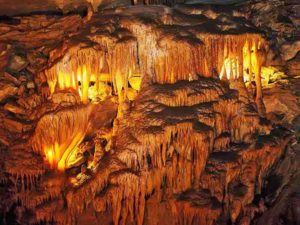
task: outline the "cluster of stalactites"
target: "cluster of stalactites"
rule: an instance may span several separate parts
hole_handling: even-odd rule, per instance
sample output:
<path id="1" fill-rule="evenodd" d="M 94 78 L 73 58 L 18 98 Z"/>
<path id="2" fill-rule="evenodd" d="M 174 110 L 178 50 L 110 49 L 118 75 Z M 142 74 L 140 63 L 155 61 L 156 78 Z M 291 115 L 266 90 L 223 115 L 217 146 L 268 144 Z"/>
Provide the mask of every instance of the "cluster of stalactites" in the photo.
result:
<path id="1" fill-rule="evenodd" d="M 251 36 L 243 40 L 233 43 L 224 46 L 223 62 L 221 65 L 221 70 L 218 72 L 220 79 L 235 80 L 239 79 L 250 84 L 255 80 L 256 90 L 256 101 L 258 112 L 262 115 L 264 115 L 265 111 L 262 99 L 262 88 L 261 73 L 261 69 L 265 62 L 266 58 L 266 47 L 264 41 L 260 36 L 252 37 Z"/>
<path id="2" fill-rule="evenodd" d="M 113 219 L 115 225 L 120 224 L 125 224 L 127 217 L 132 224 L 137 223 L 135 224 L 142 225 L 146 207 L 145 196 L 149 196 L 155 192 L 159 202 L 162 197 L 161 189 L 164 185 L 172 190 L 171 194 L 180 192 L 194 185 L 199 183 L 200 175 L 204 167 L 211 143 L 204 144 L 204 139 L 211 134 L 207 135 L 199 133 L 194 133 L 191 136 L 191 124 L 184 124 L 174 127 L 169 127 L 164 135 L 146 135 L 142 137 L 149 146 L 148 152 L 141 146 L 135 146 L 139 154 L 137 158 L 139 166 L 144 168 L 140 177 L 133 173 L 128 173 L 111 175 L 109 182 L 111 184 L 104 195 L 95 198 L 93 204 L 97 212 L 104 212 L 108 210 L 112 210 Z M 127 153 L 119 158 L 124 162 L 132 159 L 126 158 Z M 176 136 L 176 143 L 171 144 L 170 140 Z M 151 166 L 146 159 L 150 157 L 151 159 Z M 147 170 L 146 167 L 151 167 L 151 170 Z M 170 164 L 166 161 L 172 160 Z"/>
<path id="3" fill-rule="evenodd" d="M 137 38 L 139 45 L 139 55 L 141 70 L 143 74 L 151 75 L 151 80 L 155 83 L 165 84 L 166 83 L 175 83 L 181 80 L 193 80 L 197 79 L 197 75 L 201 75 L 205 77 L 212 77 L 219 76 L 232 79 L 244 76 L 245 72 L 251 70 L 251 76 L 253 71 L 255 75 L 260 72 L 261 65 L 263 64 L 263 58 L 265 53 L 264 48 L 264 41 L 260 34 L 219 35 L 215 34 L 197 34 L 198 41 L 185 39 L 184 37 L 178 38 L 166 35 L 163 31 L 154 32 L 150 27 L 133 24 L 129 22 L 124 22 L 123 26 L 129 29 Z"/>
<path id="4" fill-rule="evenodd" d="M 214 77 L 218 76 L 223 79 L 235 79 L 242 77 L 246 80 L 251 80 L 254 73 L 258 91 L 258 98 L 260 97 L 261 91 L 260 70 L 265 58 L 264 41 L 259 34 L 224 35 L 217 35 L 203 34 L 198 37 L 202 42 L 195 43 L 185 40 L 178 40 L 168 37 L 159 38 L 159 33 L 156 33 L 146 27 L 142 29 L 138 26 L 123 23 L 123 26 L 129 28 L 136 37 L 136 40 L 120 42 L 107 47 L 108 51 L 97 50 L 91 47 L 82 49 L 69 50 L 61 61 L 45 71 L 46 76 L 52 93 L 57 89 L 61 89 L 72 88 L 78 90 L 83 102 L 85 102 L 103 92 L 119 94 L 123 91 L 127 94 L 129 91 L 134 92 L 141 87 L 141 74 L 143 74 L 143 80 L 150 80 L 155 83 L 175 83 L 181 80 L 193 80 L 197 79 L 197 75 L 201 75 L 205 77 Z M 91 82 L 94 83 L 94 88 L 90 88 Z M 107 84 L 111 84 L 111 89 L 107 88 Z M 139 78 L 136 86 L 137 77 Z"/>
<path id="5" fill-rule="evenodd" d="M 83 187 L 78 188 L 76 195 L 72 192 L 68 193 L 67 197 L 70 220 L 68 224 L 73 224 L 74 217 L 84 211 L 84 205 L 91 202 L 97 212 L 104 212 L 112 210 L 114 224 L 124 224 L 128 220 L 133 224 L 135 223 L 141 225 L 143 222 L 146 206 L 145 196 L 150 196 L 153 192 L 157 193 L 158 201 L 162 196 L 161 187 L 165 185 L 173 190 L 172 193 L 177 193 L 182 191 L 193 185 L 199 183 L 200 175 L 203 169 L 211 147 L 212 143 L 203 141 L 207 139 L 212 140 L 212 132 L 193 132 L 191 124 L 186 123 L 175 126 L 166 128 L 166 134 L 157 135 L 149 134 L 144 134 L 142 138 L 149 147 L 147 152 L 141 145 L 127 146 L 134 147 L 138 153 L 137 160 L 140 168 L 145 168 L 140 176 L 125 170 L 114 174 L 110 169 L 115 170 L 120 168 L 112 163 L 97 173 L 97 177 Z M 123 157 L 119 155 L 118 160 L 124 162 L 133 160 L 125 157 L 133 157 L 135 154 L 125 154 Z M 146 161 L 147 157 L 151 157 L 151 165 Z M 147 166 L 152 166 L 151 170 L 146 169 Z M 177 139 L 172 144 L 171 139 Z M 95 195 L 102 191 L 106 193 Z M 168 162 L 171 158 L 171 164 Z"/>
<path id="6" fill-rule="evenodd" d="M 38 153 L 45 157 L 46 162 L 48 162 L 51 168 L 55 169 L 64 170 L 68 166 L 67 163 L 72 152 L 76 151 L 78 146 L 82 141 L 85 136 L 87 130 L 89 126 L 89 118 L 92 110 L 92 106 L 83 106 L 70 109 L 63 110 L 56 113 L 52 113 L 48 114 L 41 118 L 36 127 L 35 132 L 31 139 L 31 145 L 33 150 Z"/>
<path id="7" fill-rule="evenodd" d="M 123 175 L 112 176 L 109 183 L 114 184 L 108 187 L 106 194 L 95 198 L 93 204 L 97 212 L 104 212 L 108 210 L 112 210 L 114 224 L 125 224 L 127 217 L 133 223 L 140 225 L 144 223 L 143 222 L 146 206 L 145 196 L 149 196 L 154 192 L 159 202 L 163 196 L 162 189 L 163 185 L 170 194 L 179 193 L 193 186 L 197 187 L 200 181 L 200 177 L 212 145 L 211 141 L 204 141 L 208 139 L 212 141 L 212 132 L 197 132 L 193 131 L 192 124 L 185 123 L 175 126 L 167 127 L 165 133 L 159 135 L 149 134 L 145 134 L 140 137 L 145 143 L 142 145 L 127 146 L 133 148 L 137 151 L 137 156 L 135 160 L 137 160 L 136 166 L 143 168 L 141 176 L 137 177 L 136 174 L 126 173 Z M 131 162 L 134 154 L 119 155 L 119 159 L 127 164 Z M 148 146 L 147 151 L 143 146 Z M 151 157 L 151 163 L 148 162 Z M 153 169 L 148 170 L 149 167 Z"/>
<path id="8" fill-rule="evenodd" d="M 255 81 L 256 91 L 256 103 L 259 114 L 264 116 L 265 110 L 262 98 L 262 92 L 261 69 L 265 62 L 266 58 L 266 45 L 264 39 L 260 35 L 254 34 L 245 34 L 247 35 L 226 36 L 217 40 L 215 36 L 204 39 L 205 45 L 210 55 L 205 62 L 204 70 L 203 74 L 219 75 L 220 79 L 230 80 L 229 81 L 231 85 L 233 80 L 243 81 L 252 85 L 252 81 Z M 247 98 L 247 92 L 244 87 L 243 90 L 239 89 L 240 96 L 244 94 Z"/>
<path id="9" fill-rule="evenodd" d="M 250 73 L 249 69 L 250 70 L 255 72 L 255 68 L 261 66 L 263 63 L 262 57 L 258 54 L 265 54 L 264 50 L 265 44 L 263 39 L 260 35 L 256 34 L 243 34 L 239 35 L 210 35 L 198 36 L 204 42 L 200 49 L 198 60 L 201 60 L 200 65 L 196 70 L 196 72 L 205 76 L 206 77 L 210 77 L 218 74 L 221 78 L 232 79 L 236 79 Z"/>
<path id="10" fill-rule="evenodd" d="M 229 80 L 232 79 L 237 79 L 241 76 L 245 82 L 253 80 L 253 73 L 255 76 L 256 83 L 260 82 L 256 79 L 260 79 L 261 68 L 265 61 L 266 54 L 264 41 L 261 38 L 257 37 L 255 38 L 248 38 L 240 43 L 238 43 L 238 48 L 236 43 L 234 44 L 235 48 L 232 48 L 232 44 L 228 46 L 224 46 L 224 58 L 222 66 L 219 72 L 220 78 L 224 78 Z"/>
<path id="11" fill-rule="evenodd" d="M 119 95 L 123 91 L 127 94 L 130 85 L 131 95 L 140 89 L 141 78 L 136 61 L 136 48 L 133 42 L 117 43 L 110 53 L 105 53 L 104 51 L 96 50 L 93 48 L 88 48 L 77 50 L 69 50 L 63 58 L 57 63 L 45 71 L 48 84 L 50 88 L 50 92 L 53 93 L 57 90 L 63 90 L 71 88 L 78 91 L 79 94 L 83 103 L 87 103 L 91 99 L 98 97 L 101 98 L 111 94 L 115 94 Z"/>

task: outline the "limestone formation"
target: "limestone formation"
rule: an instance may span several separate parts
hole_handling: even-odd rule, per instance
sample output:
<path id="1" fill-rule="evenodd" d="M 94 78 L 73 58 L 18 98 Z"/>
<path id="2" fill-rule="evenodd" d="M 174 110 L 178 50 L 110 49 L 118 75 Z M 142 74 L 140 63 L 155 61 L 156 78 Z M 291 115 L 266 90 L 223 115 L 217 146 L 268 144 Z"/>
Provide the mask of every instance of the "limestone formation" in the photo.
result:
<path id="1" fill-rule="evenodd" d="M 0 158 L 0 200 L 1 224 L 61 224 L 76 225 L 95 224 L 178 225 L 253 224 L 280 225 L 280 217 L 292 223 L 299 220 L 293 217 L 298 200 L 294 195 L 299 186 L 293 179 L 298 177 L 297 166 L 299 126 L 299 78 L 290 76 L 289 71 L 297 71 L 297 51 L 290 48 L 283 33 L 295 30 L 284 15 L 278 18 L 279 9 L 267 21 L 264 14 L 271 15 L 272 3 L 252 2 L 240 6 L 183 5 L 184 1 L 145 1 L 143 6 L 140 1 L 85 1 L 77 0 L 68 5 L 68 1 L 49 1 L 45 6 L 34 1 L 22 10 L 32 13 L 38 9 L 55 10 L 53 14 L 37 13 L 0 19 Z M 284 41 L 266 35 L 268 21 L 272 21 L 272 28 Z M 5 6 L 9 15 L 17 15 L 20 9 Z M 83 5 L 89 7 L 85 13 L 80 13 Z M 58 14 L 59 9 L 66 14 Z M 195 1 L 202 4 L 208 1 Z M 291 44 L 297 46 L 297 40 Z M 154 4 L 164 4 L 172 7 Z"/>

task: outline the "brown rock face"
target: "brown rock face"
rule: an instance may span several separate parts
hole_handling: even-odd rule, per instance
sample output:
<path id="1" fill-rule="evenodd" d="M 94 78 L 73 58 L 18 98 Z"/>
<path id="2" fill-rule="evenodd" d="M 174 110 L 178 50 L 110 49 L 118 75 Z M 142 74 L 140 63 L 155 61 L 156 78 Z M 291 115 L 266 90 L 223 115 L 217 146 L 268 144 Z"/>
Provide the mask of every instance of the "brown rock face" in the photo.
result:
<path id="1" fill-rule="evenodd" d="M 0 210 L 3 216 L 3 224 L 107 224 L 192 225 L 239 224 L 243 225 L 273 223 L 269 216 L 272 212 L 278 219 L 286 203 L 286 196 L 293 196 L 297 186 L 294 182 L 287 192 L 281 192 L 283 186 L 294 176 L 298 164 L 292 160 L 292 155 L 297 153 L 292 133 L 282 123 L 298 132 L 291 124 L 299 114 L 297 98 L 290 90 L 263 89 L 261 76 L 262 66 L 266 63 L 267 43 L 261 33 L 236 11 L 223 14 L 212 8 L 207 12 L 190 6 L 171 8 L 160 6 L 135 6 L 104 10 L 98 13 L 90 13 L 84 18 L 74 14 L 63 16 L 38 15 L 18 17 L 15 24 L 0 23 L 0 48 L 5 63 L 0 65 L 0 155 L 3 159 L 0 164 L 1 199 Z M 298 221 L 293 216 L 293 206 L 298 204 L 297 197 L 293 199 L 287 211 L 289 221 Z M 272 190 L 272 174 L 276 177 L 291 173 Z M 54 5 L 49 0 L 49 7 L 68 3 L 56 1 Z M 281 202 L 278 207 L 271 206 L 277 198 Z M 297 86 L 297 79 L 293 79 L 289 88 Z M 284 170 L 283 162 L 289 166 Z M 271 189 L 274 196 L 266 192 Z M 92 1 L 93 7 L 99 2 Z"/>
<path id="2" fill-rule="evenodd" d="M 87 5 L 88 1 L 82 0 L 69 1 L 55 0 L 30 0 L 26 2 L 17 0 L 13 3 L 15 4 L 10 4 L 5 0 L 1 0 L 0 2 L 1 6 L 0 15 L 12 16 L 13 15 L 21 15 L 28 14 L 36 12 L 58 12 L 63 11 L 63 10 L 67 12 Z"/>
<path id="3" fill-rule="evenodd" d="M 273 55 L 272 59 L 269 63 L 269 65 L 278 65 L 278 61 L 282 61 L 280 63 L 288 67 L 288 63 L 295 64 L 299 64 L 299 59 L 296 59 L 295 57 L 299 51 L 299 3 L 295 1 L 276 1 L 256 1 L 249 5 L 248 9 L 249 17 L 255 25 L 261 29 L 265 34 L 269 40 L 270 46 L 275 54 Z M 293 72 L 289 74 L 296 75 L 298 74 Z"/>
<path id="4" fill-rule="evenodd" d="M 0 101 L 4 101 L 7 98 L 11 96 L 16 95 L 16 94 L 18 90 L 19 89 L 12 84 L 8 83 L 1 83 L 0 96 Z"/>

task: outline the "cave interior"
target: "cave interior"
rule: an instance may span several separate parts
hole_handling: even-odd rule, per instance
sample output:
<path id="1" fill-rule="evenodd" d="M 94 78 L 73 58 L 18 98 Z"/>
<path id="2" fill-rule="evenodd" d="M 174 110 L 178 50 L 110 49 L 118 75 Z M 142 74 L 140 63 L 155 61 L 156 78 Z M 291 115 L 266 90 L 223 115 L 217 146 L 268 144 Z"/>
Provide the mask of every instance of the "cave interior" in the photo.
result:
<path id="1" fill-rule="evenodd" d="M 0 159 L 0 225 L 11 225 L 183 225 L 300 225 L 300 173 L 299 169 L 300 135 L 300 2 L 293 0 L 144 0 L 111 0 L 27 0 L 0 0 Z"/>

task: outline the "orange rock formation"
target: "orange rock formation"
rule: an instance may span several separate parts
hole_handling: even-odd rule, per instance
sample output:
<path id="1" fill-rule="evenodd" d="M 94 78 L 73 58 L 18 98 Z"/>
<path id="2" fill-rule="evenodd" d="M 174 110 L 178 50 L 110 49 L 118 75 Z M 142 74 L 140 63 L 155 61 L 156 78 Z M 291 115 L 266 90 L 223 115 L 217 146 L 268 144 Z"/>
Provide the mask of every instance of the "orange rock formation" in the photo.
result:
<path id="1" fill-rule="evenodd" d="M 180 224 L 184 225 L 201 224 L 207 225 L 231 223 L 249 225 L 256 212 L 262 212 L 265 207 L 254 205 L 255 196 L 261 193 L 263 181 L 272 166 L 278 161 L 290 139 L 289 130 L 275 126 L 265 118 L 261 79 L 261 69 L 265 61 L 267 45 L 261 34 L 248 24 L 241 23 L 235 17 L 219 16 L 213 19 L 199 15 L 188 14 L 161 6 L 138 6 L 106 11 L 88 16 L 88 20 L 73 15 L 47 19 L 42 16 L 36 16 L 40 22 L 36 25 L 27 16 L 17 25 L 1 27 L 0 42 L 14 43 L 26 52 L 28 60 L 23 62 L 27 72 L 34 77 L 29 85 L 20 90 L 18 104 L 24 106 L 26 114 L 16 106 L 7 105 L 5 109 L 14 113 L 15 117 L 4 119 L 19 140 L 14 146 L 0 135 L 1 142 L 9 146 L 4 167 L 15 191 L 10 197 L 31 213 L 29 218 L 25 212 L 18 218 L 24 225 L 42 222 L 52 224 L 95 224 L 97 220 L 107 224 Z M 256 87 L 255 97 L 245 85 L 246 81 L 255 81 Z M 11 73 L 22 74 L 14 63 L 8 67 Z M 10 96 L 4 93 L 5 100 Z"/>

